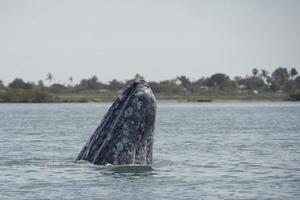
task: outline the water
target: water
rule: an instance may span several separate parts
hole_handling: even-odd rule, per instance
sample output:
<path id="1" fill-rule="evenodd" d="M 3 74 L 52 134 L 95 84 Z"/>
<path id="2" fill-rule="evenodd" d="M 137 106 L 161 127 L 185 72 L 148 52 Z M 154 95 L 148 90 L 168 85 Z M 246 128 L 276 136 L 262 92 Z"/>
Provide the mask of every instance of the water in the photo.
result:
<path id="1" fill-rule="evenodd" d="M 108 108 L 110 104 L 0 104 L 0 199 L 173 199 L 300 199 L 300 103 L 267 103 L 159 103 L 158 108 L 154 148 L 154 164 L 150 167 L 106 167 L 96 166 L 83 162 L 74 162 L 77 155 L 85 143 L 98 125 L 101 118 Z"/>

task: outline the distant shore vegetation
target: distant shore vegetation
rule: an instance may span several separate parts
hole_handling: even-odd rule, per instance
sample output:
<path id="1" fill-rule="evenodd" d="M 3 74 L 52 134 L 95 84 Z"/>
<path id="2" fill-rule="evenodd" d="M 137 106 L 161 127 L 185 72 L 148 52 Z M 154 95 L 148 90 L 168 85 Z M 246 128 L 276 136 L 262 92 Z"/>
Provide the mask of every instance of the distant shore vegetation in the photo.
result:
<path id="1" fill-rule="evenodd" d="M 227 75 L 223 73 L 216 73 L 208 77 L 202 77 L 197 80 L 191 80 L 185 76 L 179 76 L 170 80 L 154 81 L 149 81 L 151 88 L 159 100 L 193 101 L 198 102 L 203 102 L 215 100 L 291 100 L 300 101 L 300 77 L 296 68 L 290 68 L 278 67 L 272 73 L 265 70 L 253 69 L 251 75 L 241 76 L 237 76 L 232 79 Z M 6 86 L 0 79 L 0 102 L 101 102 L 114 100 L 124 87 L 137 78 L 143 78 L 140 74 L 136 74 L 133 79 L 125 81 L 119 81 L 115 79 L 107 83 L 100 82 L 96 75 L 89 78 L 84 78 L 77 84 L 73 84 L 73 78 L 70 77 L 67 84 L 55 83 L 54 75 L 49 72 L 44 79 L 36 83 L 31 81 L 27 82 L 20 78 L 16 78 Z"/>

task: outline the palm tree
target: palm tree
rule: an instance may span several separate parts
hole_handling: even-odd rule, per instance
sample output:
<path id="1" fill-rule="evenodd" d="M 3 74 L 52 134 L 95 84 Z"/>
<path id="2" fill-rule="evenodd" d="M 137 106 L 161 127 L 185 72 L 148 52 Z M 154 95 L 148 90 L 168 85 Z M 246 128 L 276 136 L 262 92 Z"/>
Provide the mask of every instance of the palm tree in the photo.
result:
<path id="1" fill-rule="evenodd" d="M 263 77 L 263 80 L 268 83 L 268 79 L 269 75 L 268 77 L 269 73 L 267 70 L 263 69 L 261 71 L 261 77 Z"/>
<path id="2" fill-rule="evenodd" d="M 268 76 L 269 72 L 267 70 L 263 69 L 262 69 L 261 73 L 262 77 L 266 78 Z"/>
<path id="3" fill-rule="evenodd" d="M 258 73 L 258 69 L 257 68 L 253 68 L 252 72 L 255 77 Z"/>
<path id="4" fill-rule="evenodd" d="M 290 75 L 293 80 L 293 77 L 297 75 L 298 73 L 296 69 L 294 68 L 292 68 L 290 72 Z"/>
<path id="5" fill-rule="evenodd" d="M 69 77 L 70 84 L 69 82 L 70 86 L 72 86 L 73 81 L 73 77 Z"/>
<path id="6" fill-rule="evenodd" d="M 50 81 L 49 82 L 49 87 L 51 84 L 51 83 L 54 78 L 52 73 L 48 72 L 48 74 L 46 76 L 46 80 Z"/>
<path id="7" fill-rule="evenodd" d="M 0 80 L 0 90 L 5 88 L 5 87 L 2 80 Z"/>

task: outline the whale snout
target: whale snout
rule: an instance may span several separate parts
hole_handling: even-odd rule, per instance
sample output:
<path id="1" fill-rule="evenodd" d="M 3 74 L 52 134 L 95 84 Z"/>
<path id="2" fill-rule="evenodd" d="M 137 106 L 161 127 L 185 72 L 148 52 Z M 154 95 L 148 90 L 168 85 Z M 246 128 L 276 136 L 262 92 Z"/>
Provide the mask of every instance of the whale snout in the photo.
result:
<path id="1" fill-rule="evenodd" d="M 152 157 L 153 141 L 156 110 L 156 100 L 149 84 L 144 80 L 136 80 L 128 86 L 116 100 L 105 115 L 101 123 L 82 150 L 76 160 L 86 160 L 92 163 L 101 165 L 110 164 L 152 164 Z"/>

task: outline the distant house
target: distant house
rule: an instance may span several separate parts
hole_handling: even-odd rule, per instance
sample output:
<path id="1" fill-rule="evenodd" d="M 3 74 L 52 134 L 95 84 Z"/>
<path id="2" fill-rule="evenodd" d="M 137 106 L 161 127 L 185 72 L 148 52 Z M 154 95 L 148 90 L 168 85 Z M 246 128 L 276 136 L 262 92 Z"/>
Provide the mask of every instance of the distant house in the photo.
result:
<path id="1" fill-rule="evenodd" d="M 239 89 L 243 90 L 246 89 L 246 85 L 239 85 L 238 88 Z"/>
<path id="2" fill-rule="evenodd" d="M 248 90 L 247 90 L 245 85 L 238 85 L 238 89 L 236 91 L 236 95 L 248 95 L 249 94 Z"/>
<path id="3" fill-rule="evenodd" d="M 176 86 L 177 85 L 181 85 L 182 83 L 182 81 L 178 79 L 175 81 Z"/>

